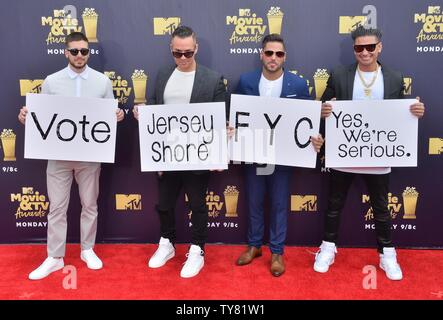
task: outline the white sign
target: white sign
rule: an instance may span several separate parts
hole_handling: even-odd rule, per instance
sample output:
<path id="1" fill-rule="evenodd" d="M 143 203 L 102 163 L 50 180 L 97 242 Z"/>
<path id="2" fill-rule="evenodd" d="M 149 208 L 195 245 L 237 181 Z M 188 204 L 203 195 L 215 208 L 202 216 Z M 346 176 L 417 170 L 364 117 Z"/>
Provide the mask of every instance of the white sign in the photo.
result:
<path id="1" fill-rule="evenodd" d="M 418 119 L 410 112 L 409 107 L 417 101 L 413 99 L 401 99 L 397 100 L 383 100 L 333 101 L 327 102 L 332 105 L 332 113 L 326 120 L 326 130 L 325 149 L 326 167 L 398 167 L 417 166 L 417 159 Z"/>
<path id="2" fill-rule="evenodd" d="M 226 114 L 224 101 L 213 103 L 181 104 L 139 106 L 139 127 L 141 171 L 173 171 L 196 170 L 227 169 L 228 160 L 227 153 Z"/>
<path id="3" fill-rule="evenodd" d="M 26 94 L 26 105 L 28 109 L 25 128 L 25 148 L 24 157 L 30 159 L 67 160 L 78 161 L 113 163 L 115 153 L 117 100 L 111 99 L 68 97 L 57 95 L 35 94 Z"/>
<path id="4" fill-rule="evenodd" d="M 310 136 L 318 135 L 320 123 L 321 102 L 316 101 L 240 95 L 232 94 L 231 98 L 230 117 L 230 125 L 236 128 L 235 136 L 230 141 L 230 160 L 302 167 L 315 168 L 317 154 L 310 141 Z"/>

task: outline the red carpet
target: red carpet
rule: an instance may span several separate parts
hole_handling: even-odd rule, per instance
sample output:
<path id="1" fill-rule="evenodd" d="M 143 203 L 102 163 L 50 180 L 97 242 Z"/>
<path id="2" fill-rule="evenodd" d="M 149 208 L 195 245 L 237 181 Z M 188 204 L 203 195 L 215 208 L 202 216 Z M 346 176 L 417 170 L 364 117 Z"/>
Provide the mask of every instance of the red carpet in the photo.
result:
<path id="1" fill-rule="evenodd" d="M 197 277 L 183 280 L 179 275 L 188 245 L 177 245 L 176 256 L 160 269 L 151 269 L 147 267 L 147 258 L 156 250 L 156 245 L 125 244 L 117 245 L 105 244 L 97 245 L 95 250 L 104 263 L 104 269 L 96 271 L 89 270 L 79 257 L 80 249 L 78 244 L 69 244 L 64 264 L 74 266 L 77 271 L 77 289 L 63 289 L 63 280 L 69 273 L 63 274 L 62 269 L 39 281 L 31 281 L 27 279 L 28 274 L 46 258 L 46 247 L 42 245 L 0 245 L 0 299 L 19 300 L 61 299 L 65 300 L 80 299 L 107 299 L 216 300 L 252 300 L 335 299 L 422 299 L 443 300 L 443 280 L 440 273 L 443 269 L 443 250 L 397 250 L 405 278 L 401 281 L 389 281 L 378 265 L 378 256 L 375 249 L 360 249 L 340 248 L 335 263 L 327 274 L 320 274 L 313 271 L 312 266 L 315 248 L 286 247 L 286 273 L 279 278 L 274 277 L 269 273 L 270 254 L 268 248 L 264 246 L 264 255 L 256 259 L 248 266 L 239 267 L 234 264 L 236 259 L 245 246 L 207 245 L 206 249 L 205 266 Z M 376 265 L 376 280 L 377 289 L 363 289 L 363 280 L 366 275 L 362 271 L 365 265 Z"/>

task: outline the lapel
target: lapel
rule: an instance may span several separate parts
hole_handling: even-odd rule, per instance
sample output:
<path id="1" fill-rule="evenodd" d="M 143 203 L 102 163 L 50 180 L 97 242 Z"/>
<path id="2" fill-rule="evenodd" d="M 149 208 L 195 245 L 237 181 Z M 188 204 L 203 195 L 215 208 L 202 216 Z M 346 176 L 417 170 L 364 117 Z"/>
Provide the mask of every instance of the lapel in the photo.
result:
<path id="1" fill-rule="evenodd" d="M 384 99 L 389 99 L 390 87 L 390 83 L 391 83 L 390 79 L 391 75 L 389 71 L 390 70 L 387 70 L 380 64 L 383 76 L 384 90 Z"/>
<path id="2" fill-rule="evenodd" d="M 262 73 L 262 68 L 258 69 L 252 74 L 251 85 L 251 95 L 259 96 L 260 94 L 259 89 L 259 85 Z"/>
<path id="3" fill-rule="evenodd" d="M 346 82 L 347 93 L 346 91 L 347 96 L 343 98 L 345 99 L 343 100 L 352 100 L 354 83 L 355 76 L 357 67 L 357 63 L 355 63 L 349 67 L 347 74 L 347 80 L 346 78 L 347 84 Z"/>
<path id="4" fill-rule="evenodd" d="M 196 103 L 198 102 L 198 98 L 200 95 L 201 90 L 204 84 L 203 78 L 204 80 L 204 75 L 202 72 L 202 68 L 201 70 L 198 64 L 196 66 L 195 76 L 192 91 L 190 101 L 190 103 Z"/>
<path id="5" fill-rule="evenodd" d="M 280 98 L 285 98 L 288 94 L 289 96 L 290 90 L 290 85 L 288 72 L 284 71 L 283 78 L 282 89 Z"/>

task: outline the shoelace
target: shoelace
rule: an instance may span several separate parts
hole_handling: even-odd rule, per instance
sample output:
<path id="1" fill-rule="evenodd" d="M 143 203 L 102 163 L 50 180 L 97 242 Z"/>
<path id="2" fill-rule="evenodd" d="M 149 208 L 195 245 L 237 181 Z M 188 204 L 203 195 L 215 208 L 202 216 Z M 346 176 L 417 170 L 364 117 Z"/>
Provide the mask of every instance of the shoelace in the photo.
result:
<path id="1" fill-rule="evenodd" d="M 307 252 L 312 255 L 318 256 L 317 255 L 322 251 L 322 247 L 320 246 L 316 252 L 306 249 L 304 250 Z M 337 247 L 335 247 L 334 249 L 335 255 L 337 252 Z"/>
<path id="2" fill-rule="evenodd" d="M 316 252 L 306 249 L 305 250 L 305 251 L 312 255 L 316 255 L 321 251 L 319 250 Z"/>
<path id="3" fill-rule="evenodd" d="M 199 253 L 194 253 L 190 254 L 189 252 L 185 255 L 187 259 L 183 264 L 184 265 L 191 262 L 191 260 L 197 260 L 195 259 L 201 256 L 202 256 L 202 251 Z"/>
<path id="4" fill-rule="evenodd" d="M 320 256 L 320 259 L 323 261 L 325 261 L 330 258 L 326 256 L 328 255 L 326 253 L 327 249 L 329 251 L 328 249 L 324 248 L 323 248 L 320 246 L 318 251 L 315 254 L 315 256 L 316 260 L 318 256 L 319 256 L 322 251 L 324 254 Z M 337 253 L 337 249 L 335 246 L 333 251 L 335 255 Z"/>

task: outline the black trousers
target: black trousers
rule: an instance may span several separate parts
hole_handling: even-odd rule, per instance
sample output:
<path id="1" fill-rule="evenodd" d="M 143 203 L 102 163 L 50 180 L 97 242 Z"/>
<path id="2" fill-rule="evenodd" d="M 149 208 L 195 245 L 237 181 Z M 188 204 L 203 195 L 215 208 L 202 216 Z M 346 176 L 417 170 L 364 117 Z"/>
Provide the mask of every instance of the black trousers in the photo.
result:
<path id="1" fill-rule="evenodd" d="M 338 238 L 338 233 L 340 221 L 340 214 L 345 204 L 349 188 L 355 176 L 358 175 L 362 176 L 366 184 L 370 198 L 370 203 L 372 207 L 374 215 L 376 236 L 377 240 L 377 249 L 381 254 L 383 251 L 383 247 L 392 247 L 392 232 L 391 228 L 392 224 L 391 216 L 388 207 L 389 174 L 360 174 L 348 173 L 335 170 L 331 170 L 328 200 L 328 206 L 325 218 L 325 225 L 324 240 L 330 242 L 336 243 Z"/>
<path id="2" fill-rule="evenodd" d="M 204 251 L 204 245 L 207 239 L 207 234 L 208 212 L 206 202 L 206 195 L 210 172 L 205 172 L 196 174 L 191 171 L 177 171 L 173 172 L 165 172 L 158 178 L 159 188 L 159 201 L 156 207 L 160 220 L 161 236 L 168 239 L 174 244 L 176 239 L 175 216 L 175 210 L 176 202 L 182 187 L 187 195 L 189 202 L 190 209 L 192 210 L 191 220 L 192 224 L 192 244 L 199 245 Z"/>

